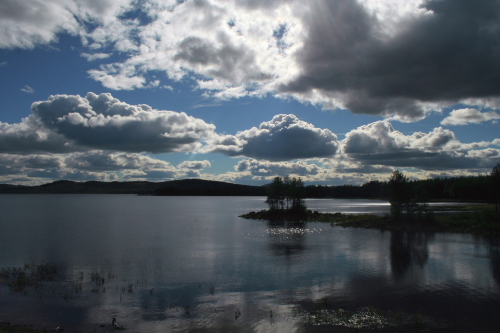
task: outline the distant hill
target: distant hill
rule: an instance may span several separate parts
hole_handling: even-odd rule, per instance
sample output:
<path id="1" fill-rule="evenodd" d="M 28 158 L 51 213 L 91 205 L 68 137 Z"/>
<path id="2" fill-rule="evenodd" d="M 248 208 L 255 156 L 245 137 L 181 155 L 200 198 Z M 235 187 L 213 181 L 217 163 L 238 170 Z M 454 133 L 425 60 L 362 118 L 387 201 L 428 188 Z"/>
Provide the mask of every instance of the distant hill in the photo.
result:
<path id="1" fill-rule="evenodd" d="M 21 189 L 27 187 L 25 186 L 18 185 L 4 184 L 0 184 L 0 189 L 0 193 L 2 193 L 1 191 L 6 190 Z"/>
<path id="2" fill-rule="evenodd" d="M 125 182 L 102 182 L 98 181 L 78 182 L 66 180 L 61 180 L 37 186 L 22 186 L 6 184 L 0 184 L 0 193 L 17 193 L 50 194 L 129 194 L 152 195 L 175 195 L 206 196 L 210 195 L 229 196 L 266 196 L 266 188 L 261 186 L 254 186 L 235 184 L 223 182 L 197 179 L 186 179 L 161 182 L 149 182 L 145 181 Z"/>
<path id="3" fill-rule="evenodd" d="M 185 180 L 177 180 L 166 182 L 163 187 L 156 189 L 155 193 L 158 195 L 184 195 L 207 196 L 263 196 L 267 195 L 267 191 L 265 187 L 259 186 L 253 186 L 214 181 L 195 179 L 187 179 Z"/>

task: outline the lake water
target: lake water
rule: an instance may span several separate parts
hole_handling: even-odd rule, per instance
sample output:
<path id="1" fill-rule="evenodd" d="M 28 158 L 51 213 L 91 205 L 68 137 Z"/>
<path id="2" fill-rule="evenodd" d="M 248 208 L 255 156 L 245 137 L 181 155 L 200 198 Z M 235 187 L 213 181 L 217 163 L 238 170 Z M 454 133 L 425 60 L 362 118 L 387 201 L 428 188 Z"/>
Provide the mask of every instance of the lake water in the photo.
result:
<path id="1" fill-rule="evenodd" d="M 42 282 L 37 288 L 27 287 L 17 292 L 9 288 L 6 280 L 0 282 L 0 320 L 49 328 L 62 327 L 67 332 L 110 332 L 113 317 L 130 332 L 355 332 L 435 331 L 442 332 L 499 332 L 497 320 L 500 309 L 500 261 L 499 240 L 463 234 L 443 233 L 424 234 L 343 228 L 320 223 L 274 223 L 238 218 L 240 214 L 265 208 L 263 197 L 155 197 L 124 195 L 0 195 L 0 268 L 19 267 L 30 263 L 57 265 L 59 272 L 53 281 Z M 381 201 L 323 199 L 306 201 L 309 209 L 327 212 L 388 212 L 389 205 Z"/>

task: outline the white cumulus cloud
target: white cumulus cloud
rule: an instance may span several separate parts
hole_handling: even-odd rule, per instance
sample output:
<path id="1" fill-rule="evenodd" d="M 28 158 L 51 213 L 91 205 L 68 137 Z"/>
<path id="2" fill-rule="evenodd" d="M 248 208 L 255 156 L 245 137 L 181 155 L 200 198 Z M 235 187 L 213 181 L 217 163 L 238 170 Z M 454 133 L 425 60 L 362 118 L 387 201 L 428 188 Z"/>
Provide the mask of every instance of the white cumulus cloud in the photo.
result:
<path id="1" fill-rule="evenodd" d="M 496 112 L 492 111 L 488 112 L 482 112 L 476 109 L 472 108 L 465 108 L 451 111 L 449 116 L 444 119 L 441 123 L 443 125 L 459 125 L 476 124 L 493 120 L 500 119 L 500 115 Z"/>
<path id="2" fill-rule="evenodd" d="M 312 175 L 316 175 L 320 172 L 321 168 L 314 164 L 309 164 L 305 161 L 291 162 L 277 162 L 261 161 L 253 159 L 244 159 L 235 166 L 235 170 L 239 172 L 248 172 L 253 175 L 256 176 L 272 177 L 277 175 L 281 176 L 292 175 L 303 176 Z"/>
<path id="3" fill-rule="evenodd" d="M 203 161 L 185 161 L 179 164 L 178 167 L 179 168 L 189 169 L 194 170 L 200 170 L 209 167 L 211 167 L 211 165 L 210 161 L 206 160 L 201 160 Z"/>
<path id="4" fill-rule="evenodd" d="M 456 137 L 454 132 L 439 127 L 428 133 L 417 132 L 411 135 L 406 135 L 394 129 L 390 123 L 385 121 L 379 121 L 358 128 L 347 133 L 345 138 L 342 142 L 344 154 L 349 158 L 367 165 L 382 165 L 396 167 L 413 167 L 425 170 L 444 169 L 489 168 L 494 161 L 489 159 L 495 155 L 485 154 L 486 150 L 472 150 L 476 148 L 483 148 L 493 144 L 493 142 L 461 143 Z"/>
<path id="5" fill-rule="evenodd" d="M 12 124 L 0 123 L 0 152 L 16 153 L 49 152 L 65 152 L 95 149 L 100 149 L 113 151 L 162 153 L 175 152 L 189 152 L 198 149 L 201 145 L 200 141 L 214 136 L 215 126 L 181 112 L 156 110 L 145 104 L 131 105 L 114 98 L 109 93 L 97 95 L 89 92 L 84 98 L 78 95 L 58 95 L 50 96 L 48 100 L 33 103 L 32 108 L 33 114 L 26 118 L 20 124 Z"/>
<path id="6" fill-rule="evenodd" d="M 210 144 L 205 150 L 224 154 L 230 156 L 241 156 L 272 161 L 282 161 L 298 159 L 328 157 L 333 156 L 337 152 L 338 146 L 337 136 L 328 129 L 320 129 L 309 123 L 298 119 L 295 115 L 280 114 L 273 117 L 271 121 L 261 123 L 259 128 L 254 127 L 248 130 L 240 132 L 235 135 L 224 135 L 213 139 Z"/>

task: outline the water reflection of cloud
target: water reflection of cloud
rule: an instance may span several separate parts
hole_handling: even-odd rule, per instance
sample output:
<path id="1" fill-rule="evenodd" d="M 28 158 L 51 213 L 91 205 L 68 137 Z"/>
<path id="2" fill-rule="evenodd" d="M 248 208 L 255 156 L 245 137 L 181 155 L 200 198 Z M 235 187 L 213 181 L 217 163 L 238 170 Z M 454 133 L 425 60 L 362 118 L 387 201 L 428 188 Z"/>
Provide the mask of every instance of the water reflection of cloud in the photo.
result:
<path id="1" fill-rule="evenodd" d="M 487 263 L 490 260 L 483 255 L 487 255 L 487 249 L 483 246 L 479 246 L 473 236 L 469 235 L 447 234 L 436 234 L 433 241 L 429 246 L 429 258 L 426 271 L 427 271 L 426 279 L 434 284 L 440 285 L 452 283 L 487 290 L 495 287 L 495 283 L 491 272 Z"/>
<path id="2" fill-rule="evenodd" d="M 56 312 L 60 310 L 81 327 L 92 329 L 101 323 L 109 324 L 113 315 L 130 330 L 144 332 L 194 330 L 224 332 L 267 330 L 270 310 L 274 310 L 275 326 L 285 319 L 291 322 L 287 329 L 303 328 L 302 321 L 293 319 L 290 308 L 296 306 L 309 313 L 328 300 L 335 309 L 350 307 L 354 312 L 365 306 L 393 307 L 400 306 L 431 312 L 430 304 L 461 305 L 454 316 L 465 316 L 479 305 L 485 314 L 476 316 L 483 320 L 487 314 L 498 312 L 500 269 L 500 257 L 497 243 L 457 234 L 440 234 L 424 239 L 392 238 L 393 242 L 400 245 L 410 255 L 391 263 L 391 233 L 372 230 L 332 227 L 328 224 L 310 223 L 300 225 L 268 224 L 263 221 L 248 221 L 236 217 L 236 210 L 211 215 L 203 211 L 195 212 L 192 201 L 183 206 L 181 215 L 168 215 L 172 207 L 180 205 L 180 199 L 170 198 L 150 207 L 155 215 L 145 222 L 127 217 L 134 209 L 158 198 L 119 197 L 122 213 L 96 214 L 85 218 L 78 216 L 53 221 L 55 230 L 74 232 L 86 239 L 74 242 L 62 232 L 54 234 L 54 240 L 45 244 L 25 244 L 18 252 L 16 242 L 24 239 L 16 232 L 4 241 L 2 257 L 18 260 L 41 254 L 66 264 L 64 277 L 70 284 L 83 270 L 86 277 L 93 270 L 116 274 L 117 278 L 106 280 L 106 292 L 92 293 L 89 285 L 84 287 L 84 293 L 66 302 L 60 293 L 50 299 L 39 301 L 38 295 L 18 296 L 22 301 L 13 306 L 9 305 L 10 295 L 1 291 L 0 307 L 3 315 L 16 307 L 17 318 L 22 318 L 26 308 L 33 309 L 33 318 L 42 322 L 52 320 L 71 332 L 71 325 L 62 325 Z M 134 284 L 134 293 L 121 292 L 130 283 Z M 399 264 L 403 268 L 397 280 L 393 278 Z M 42 227 L 34 225 L 31 241 Z M 48 249 L 55 242 L 59 242 L 56 251 Z M 235 312 L 239 308 L 242 314 L 235 321 Z M 77 197 L 88 205 L 89 197 Z M 185 308 L 190 305 L 190 315 L 185 315 Z M 28 230 L 27 224 L 19 230 Z M 89 239 L 94 243 L 87 248 Z M 31 308 L 32 302 L 40 305 Z M 63 203 L 69 199 L 61 197 Z"/>

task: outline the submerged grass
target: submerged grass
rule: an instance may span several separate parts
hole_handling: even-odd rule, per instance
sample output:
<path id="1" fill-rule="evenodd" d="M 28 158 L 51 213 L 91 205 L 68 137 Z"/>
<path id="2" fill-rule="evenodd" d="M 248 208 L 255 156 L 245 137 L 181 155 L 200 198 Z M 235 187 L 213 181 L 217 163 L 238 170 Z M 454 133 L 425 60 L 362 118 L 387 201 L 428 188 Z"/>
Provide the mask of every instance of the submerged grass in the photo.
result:
<path id="1" fill-rule="evenodd" d="M 406 313 L 401 310 L 395 312 L 387 311 L 370 306 L 356 309 L 342 306 L 338 307 L 334 302 L 329 302 L 325 307 L 324 300 L 321 300 L 314 309 L 308 309 L 304 304 L 293 307 L 290 314 L 292 319 L 297 321 L 301 321 L 307 326 L 322 326 L 326 328 L 343 327 L 350 329 L 357 333 L 359 330 L 368 331 L 414 332 L 429 331 L 444 325 L 437 322 L 431 317 L 423 314 L 421 310 L 416 313 Z"/>
<path id="2" fill-rule="evenodd" d="M 427 313 L 417 312 L 404 312 L 400 310 L 394 312 L 369 306 L 360 307 L 352 305 L 342 297 L 341 298 L 325 297 L 315 301 L 309 301 L 291 304 L 289 310 L 285 312 L 273 309 L 262 310 L 263 318 L 269 321 L 272 325 L 291 320 L 302 323 L 307 331 L 312 326 L 318 327 L 322 331 L 334 331 L 346 329 L 353 332 L 364 331 L 374 331 L 410 332 L 431 331 L 441 324 Z M 28 325 L 13 325 L 9 323 L 0 323 L 0 333 L 35 333 L 60 332 L 64 330 L 58 327 L 52 330 L 42 329 L 36 329 Z M 341 221 L 359 222 L 365 220 L 368 216 L 333 214 L 323 214 L 324 222 Z M 104 276 L 111 280 L 115 275 L 110 273 L 106 275 L 101 271 L 88 271 L 87 288 L 102 284 Z M 238 307 L 234 312 L 214 309 L 212 311 L 222 318 L 231 318 L 234 313 L 234 320 L 242 320 L 242 312 Z M 184 308 L 184 319 L 197 318 L 197 305 L 191 306 L 187 304 Z M 122 294 L 138 292 L 134 289 L 139 285 L 138 278 L 136 284 L 131 283 L 122 288 L 121 298 Z M 101 331 L 100 328 L 105 327 L 102 331 L 110 331 L 121 327 L 112 325 L 110 330 L 108 326 L 103 324 L 89 332 Z M 83 271 L 75 277 L 80 284 L 86 279 Z M 170 304 L 168 309 L 174 309 L 182 314 L 182 307 Z M 206 292 L 213 296 L 216 288 L 212 285 Z M 7 272 L 18 271 L 26 268 L 13 268 L 4 270 Z M 166 304 L 163 299 L 161 308 L 164 313 L 167 309 Z M 25 266 L 36 272 L 38 272 L 37 266 Z M 156 295 L 154 289 L 148 290 L 150 296 Z M 372 217 L 383 219 L 383 217 L 368 215 Z M 146 290 L 142 289 L 142 298 Z M 43 267 L 56 267 L 43 265 Z"/>
<path id="3" fill-rule="evenodd" d="M 443 215 L 435 215 L 435 221 L 437 225 L 443 226 L 453 231 L 498 236 L 500 235 L 500 215 L 495 206 L 496 205 L 478 205 L 464 206 L 465 211 L 461 212 Z"/>
<path id="4" fill-rule="evenodd" d="M 86 273 L 82 271 L 76 274 L 72 279 L 68 279 L 58 266 L 44 263 L 40 264 L 31 263 L 18 267 L 9 267 L 0 269 L 0 287 L 6 286 L 13 294 L 33 295 L 41 299 L 48 297 L 52 300 L 55 298 L 61 297 L 64 301 L 69 302 L 76 298 L 80 297 L 84 292 L 97 293 L 106 293 L 105 286 L 112 280 L 119 276 L 113 273 L 104 274 L 104 270 L 93 270 Z M 13 324 L 9 322 L 0 322 L 0 333 L 31 333 L 54 332 L 63 332 L 62 328 L 58 327 L 49 330 L 45 328 L 41 329 L 25 324 Z M 129 293 L 134 293 L 134 284 L 128 282 L 128 285 L 123 287 L 120 296 L 120 302 L 122 299 L 122 294 Z M 117 292 L 120 287 L 115 283 Z M 138 278 L 135 287 L 139 284 Z M 105 323 L 99 326 L 104 327 Z M 152 288 L 150 295 L 154 290 Z"/>
<path id="5" fill-rule="evenodd" d="M 33 327 L 26 325 L 13 325 L 9 323 L 0 323 L 0 333 L 42 333 L 53 332 L 57 332 L 57 330 L 50 330 L 50 331 L 43 329 L 34 329 Z"/>
<path id="6" fill-rule="evenodd" d="M 38 265 L 30 264 L 32 265 L 26 264 L 21 268 L 3 268 L 0 272 L 0 281 L 6 281 L 10 289 L 15 292 L 25 292 L 29 289 L 36 291 L 40 291 L 43 287 L 43 282 L 53 281 L 59 272 L 59 268 L 55 265 L 43 264 Z"/>

